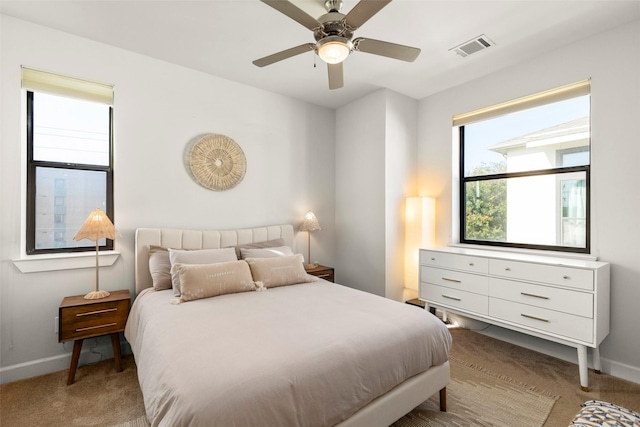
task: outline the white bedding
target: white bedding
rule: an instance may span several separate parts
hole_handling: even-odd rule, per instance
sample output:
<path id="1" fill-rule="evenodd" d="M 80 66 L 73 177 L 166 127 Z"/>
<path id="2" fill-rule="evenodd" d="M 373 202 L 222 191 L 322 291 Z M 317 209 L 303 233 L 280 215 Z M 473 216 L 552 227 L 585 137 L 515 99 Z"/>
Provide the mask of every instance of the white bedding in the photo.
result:
<path id="1" fill-rule="evenodd" d="M 171 305 L 172 292 L 147 289 L 138 296 L 132 308 L 125 332 L 134 354 L 148 418 L 152 426 L 332 426 L 346 419 L 358 410 L 412 376 L 447 361 L 452 338 L 445 326 L 427 311 L 332 283 L 322 281 L 270 289 L 265 292 L 250 292 L 231 294 Z"/>

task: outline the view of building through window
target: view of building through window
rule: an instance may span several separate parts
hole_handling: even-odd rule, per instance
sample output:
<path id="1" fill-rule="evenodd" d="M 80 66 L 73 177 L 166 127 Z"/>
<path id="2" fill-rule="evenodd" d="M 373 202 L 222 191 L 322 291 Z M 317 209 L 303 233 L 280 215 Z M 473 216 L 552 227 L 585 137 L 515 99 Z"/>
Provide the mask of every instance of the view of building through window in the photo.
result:
<path id="1" fill-rule="evenodd" d="M 588 203 L 588 187 L 590 156 L 590 97 L 586 95 L 467 124 L 461 127 L 462 176 L 463 212 L 462 240 L 536 246 L 587 249 Z"/>
<path id="2" fill-rule="evenodd" d="M 110 166 L 110 105 L 66 97 L 40 93 L 33 93 L 32 120 L 33 124 L 32 155 L 35 168 L 35 250 L 44 249 L 87 247 L 94 248 L 96 243 L 86 240 L 74 241 L 73 237 L 91 211 L 96 208 L 107 209 L 108 170 Z M 105 245 L 104 238 L 99 244 Z"/>

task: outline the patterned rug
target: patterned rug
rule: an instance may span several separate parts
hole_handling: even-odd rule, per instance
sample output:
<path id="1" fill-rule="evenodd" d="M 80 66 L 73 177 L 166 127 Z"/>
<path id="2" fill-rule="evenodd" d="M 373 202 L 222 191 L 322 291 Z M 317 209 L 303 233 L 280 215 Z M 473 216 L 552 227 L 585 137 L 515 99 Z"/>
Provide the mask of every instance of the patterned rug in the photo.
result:
<path id="1" fill-rule="evenodd" d="M 518 427 L 542 427 L 558 398 L 546 393 L 540 392 L 501 375 L 488 372 L 481 368 L 450 358 L 451 381 L 447 389 L 447 413 L 439 412 L 439 398 L 437 394 L 405 416 L 394 423 L 391 427 L 471 426 Z M 145 416 L 119 425 L 116 427 L 145 427 L 149 425 Z"/>

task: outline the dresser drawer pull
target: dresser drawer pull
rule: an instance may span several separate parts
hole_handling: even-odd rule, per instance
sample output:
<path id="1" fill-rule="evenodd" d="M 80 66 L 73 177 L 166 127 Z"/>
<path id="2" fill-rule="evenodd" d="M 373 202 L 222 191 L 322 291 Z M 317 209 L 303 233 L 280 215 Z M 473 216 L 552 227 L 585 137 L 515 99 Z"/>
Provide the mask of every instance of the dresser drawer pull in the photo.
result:
<path id="1" fill-rule="evenodd" d="M 102 328 L 109 327 L 117 325 L 117 323 L 110 323 L 108 324 L 100 325 L 82 328 L 79 328 L 74 331 L 79 332 L 80 332 L 89 330 Z"/>
<path id="2" fill-rule="evenodd" d="M 109 308 L 111 309 L 106 309 L 93 311 L 89 312 L 81 313 L 76 314 L 76 317 L 80 317 L 89 315 L 102 314 L 100 313 L 112 312 L 117 311 L 117 308 Z"/>
<path id="3" fill-rule="evenodd" d="M 457 301 L 461 301 L 461 299 L 456 297 L 449 296 L 444 294 L 442 294 L 442 297 L 453 300 Z"/>
<path id="4" fill-rule="evenodd" d="M 548 323 L 550 321 L 546 319 L 533 316 L 521 313 L 521 316 L 524 317 Z"/>
<path id="5" fill-rule="evenodd" d="M 549 298 L 549 297 L 533 294 L 522 292 L 521 291 L 521 295 L 543 299 L 548 300 Z"/>
<path id="6" fill-rule="evenodd" d="M 461 280 L 454 279 L 445 277 L 442 277 L 442 281 L 443 280 L 456 283 L 461 283 Z"/>
<path id="7" fill-rule="evenodd" d="M 430 257 L 431 261 L 435 261 L 435 257 L 431 257 L 431 259 Z"/>
<path id="8" fill-rule="evenodd" d="M 505 271 L 511 271 L 511 268 L 507 267 L 506 266 Z"/>
<path id="9" fill-rule="evenodd" d="M 565 275 L 564 274 L 563 279 L 569 280 L 567 279 L 570 279 L 570 276 Z"/>
<path id="10" fill-rule="evenodd" d="M 468 265 L 470 266 L 474 266 L 474 263 L 473 262 L 469 262 Z"/>

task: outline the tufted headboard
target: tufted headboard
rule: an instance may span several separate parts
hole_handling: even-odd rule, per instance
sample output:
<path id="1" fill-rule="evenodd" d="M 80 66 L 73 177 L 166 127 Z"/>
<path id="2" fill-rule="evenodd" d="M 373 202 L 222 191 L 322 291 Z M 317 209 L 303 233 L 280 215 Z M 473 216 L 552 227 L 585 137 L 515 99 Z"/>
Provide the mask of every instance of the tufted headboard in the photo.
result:
<path id="1" fill-rule="evenodd" d="M 153 245 L 167 248 L 180 249 L 196 249 L 221 248 L 276 239 L 283 238 L 286 244 L 294 249 L 294 233 L 293 226 L 289 224 L 231 230 L 196 230 L 153 228 L 140 228 L 136 230 L 135 239 L 135 289 L 137 295 L 143 290 L 152 286 L 152 280 L 149 268 L 149 246 Z"/>

